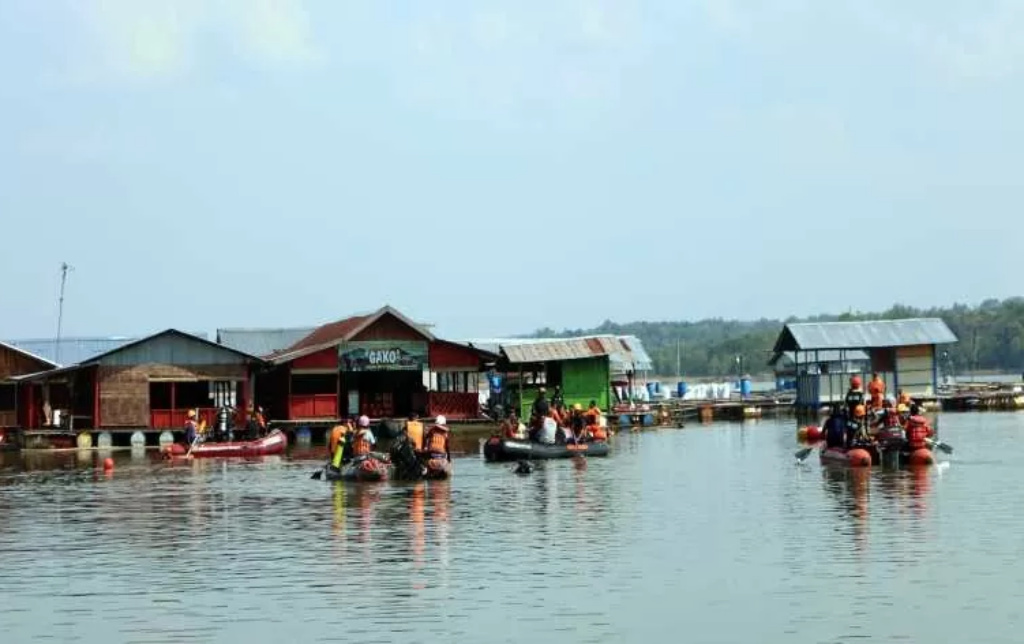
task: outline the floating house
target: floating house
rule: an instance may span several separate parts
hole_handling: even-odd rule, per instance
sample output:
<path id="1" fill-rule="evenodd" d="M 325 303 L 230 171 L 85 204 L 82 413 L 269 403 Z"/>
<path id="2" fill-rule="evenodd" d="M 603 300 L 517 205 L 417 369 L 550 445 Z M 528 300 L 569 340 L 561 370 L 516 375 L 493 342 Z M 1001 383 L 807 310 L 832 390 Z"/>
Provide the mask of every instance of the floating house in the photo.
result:
<path id="1" fill-rule="evenodd" d="M 958 342 L 957 338 L 942 319 L 935 318 L 916 318 L 897 320 L 856 321 L 786 324 L 773 347 L 776 355 L 791 353 L 797 384 L 796 407 L 806 409 L 817 409 L 846 395 L 851 375 L 861 375 L 865 382 L 876 372 L 885 381 L 888 392 L 902 391 L 918 398 L 935 397 L 939 384 L 936 346 Z"/>
<path id="2" fill-rule="evenodd" d="M 18 387 L 16 381 L 11 378 L 55 368 L 59 365 L 50 360 L 27 351 L 11 344 L 0 342 L 0 429 L 20 427 L 26 417 L 27 411 L 24 401 L 19 404 Z"/>
<path id="3" fill-rule="evenodd" d="M 212 425 L 217 407 L 227 404 L 243 410 L 251 397 L 252 375 L 263 362 L 258 358 L 212 342 L 201 337 L 173 329 L 126 343 L 73 364 L 9 378 L 16 383 L 23 412 L 19 425 L 25 429 L 37 429 L 49 426 L 43 410 L 48 406 L 55 411 L 50 424 L 66 429 L 83 428 L 120 431 L 153 428 L 179 429 L 183 427 L 187 410 L 198 409 L 200 417 Z"/>
<path id="4" fill-rule="evenodd" d="M 256 376 L 255 397 L 272 421 L 308 424 L 331 424 L 343 417 L 366 415 L 375 419 L 404 417 L 411 413 L 426 417 L 440 414 L 452 419 L 474 419 L 480 417 L 479 382 L 486 363 L 497 359 L 496 355 L 435 337 L 426 325 L 418 324 L 389 305 L 369 314 L 352 316 L 314 328 L 303 335 L 298 329 L 260 330 L 221 330 L 217 335 L 223 344 L 270 350 L 262 356 L 268 365 Z"/>
<path id="5" fill-rule="evenodd" d="M 775 353 L 767 365 L 773 369 L 778 389 L 795 389 L 798 375 L 797 362 L 798 358 L 803 360 L 799 372 L 808 375 L 819 375 L 820 398 L 827 401 L 845 397 L 846 388 L 839 392 L 835 392 L 830 389 L 835 379 L 828 377 L 837 374 L 861 374 L 870 370 L 870 356 L 862 350 L 853 350 L 846 352 L 826 350 L 812 352 L 807 356 L 799 356 L 793 351 Z"/>
<path id="6" fill-rule="evenodd" d="M 594 335 L 568 338 L 525 338 L 473 339 L 463 341 L 469 345 L 501 356 L 494 369 L 503 376 L 504 383 L 500 401 L 504 406 L 515 408 L 524 417 L 528 417 L 539 387 L 546 387 L 550 396 L 555 386 L 560 387 L 567 406 L 578 403 L 585 407 L 593 400 L 604 410 L 608 410 L 616 400 L 615 390 L 621 392 L 623 398 L 636 389 L 638 376 L 645 376 L 653 367 L 651 360 L 638 339 L 633 336 Z"/>

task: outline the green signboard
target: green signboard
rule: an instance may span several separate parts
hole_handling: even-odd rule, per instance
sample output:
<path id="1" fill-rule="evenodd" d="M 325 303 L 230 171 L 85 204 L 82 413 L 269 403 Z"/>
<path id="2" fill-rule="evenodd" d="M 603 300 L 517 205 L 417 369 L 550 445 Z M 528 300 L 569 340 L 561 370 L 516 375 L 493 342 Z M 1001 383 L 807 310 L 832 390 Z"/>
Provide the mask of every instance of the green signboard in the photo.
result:
<path id="1" fill-rule="evenodd" d="M 420 341 L 353 341 L 339 346 L 339 357 L 342 370 L 350 372 L 375 371 L 422 371 L 428 364 L 428 343 Z"/>

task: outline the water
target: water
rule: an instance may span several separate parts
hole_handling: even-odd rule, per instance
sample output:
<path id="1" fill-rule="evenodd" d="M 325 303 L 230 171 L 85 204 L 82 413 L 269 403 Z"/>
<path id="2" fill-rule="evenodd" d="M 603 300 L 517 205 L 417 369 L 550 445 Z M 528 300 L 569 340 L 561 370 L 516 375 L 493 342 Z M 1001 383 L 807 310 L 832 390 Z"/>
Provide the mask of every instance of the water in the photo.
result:
<path id="1" fill-rule="evenodd" d="M 0 628 L 9 642 L 438 642 L 769 642 L 1011 642 L 1024 604 L 1024 568 L 1016 567 L 1024 547 L 1024 513 L 1019 490 L 1024 482 L 1024 414 L 985 413 L 941 416 L 941 437 L 957 449 L 949 463 L 921 472 L 825 472 L 816 461 L 795 465 L 795 424 L 792 420 L 701 426 L 618 435 L 613 458 L 543 464 L 529 477 L 513 475 L 509 465 L 484 465 L 478 457 L 460 458 L 453 481 L 426 484 L 359 486 L 309 480 L 319 462 L 295 457 L 248 463 L 204 461 L 172 466 L 121 453 L 109 478 L 91 466 L 94 453 L 45 458 L 6 455 L 0 467 Z"/>

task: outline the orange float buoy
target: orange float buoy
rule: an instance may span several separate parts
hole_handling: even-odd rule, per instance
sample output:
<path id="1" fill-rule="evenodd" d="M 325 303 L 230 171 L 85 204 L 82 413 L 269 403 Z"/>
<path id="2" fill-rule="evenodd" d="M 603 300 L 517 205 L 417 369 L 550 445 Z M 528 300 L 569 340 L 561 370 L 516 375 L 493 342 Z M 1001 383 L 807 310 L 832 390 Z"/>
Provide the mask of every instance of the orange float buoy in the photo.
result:
<path id="1" fill-rule="evenodd" d="M 848 463 L 851 467 L 870 467 L 872 464 L 872 459 L 870 453 L 866 450 L 858 448 L 849 450 L 847 453 Z"/>
<path id="2" fill-rule="evenodd" d="M 114 469 L 114 463 L 113 459 L 108 457 L 108 458 L 104 459 L 103 464 L 103 469 L 106 471 L 110 471 Z"/>
<path id="3" fill-rule="evenodd" d="M 806 439 L 809 441 L 818 441 L 822 439 L 823 432 L 820 427 L 814 426 L 809 426 L 805 428 L 806 430 Z"/>
<path id="4" fill-rule="evenodd" d="M 912 465 L 929 465 L 934 463 L 934 457 L 931 451 L 925 448 L 920 448 L 913 451 L 910 455 L 908 461 Z"/>

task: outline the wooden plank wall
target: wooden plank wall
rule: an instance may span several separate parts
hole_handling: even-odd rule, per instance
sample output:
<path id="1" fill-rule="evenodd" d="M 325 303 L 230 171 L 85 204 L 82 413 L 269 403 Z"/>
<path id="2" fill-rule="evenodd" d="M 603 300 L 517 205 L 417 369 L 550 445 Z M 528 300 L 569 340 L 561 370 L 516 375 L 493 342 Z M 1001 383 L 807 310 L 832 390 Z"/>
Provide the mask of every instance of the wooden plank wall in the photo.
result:
<path id="1" fill-rule="evenodd" d="M 244 380 L 247 376 L 247 367 L 238 365 L 206 365 L 186 366 L 155 364 L 132 366 L 102 366 L 99 373 L 100 385 L 99 390 L 101 423 L 103 427 L 148 427 L 150 423 L 149 390 L 149 379 Z"/>

